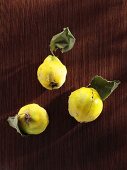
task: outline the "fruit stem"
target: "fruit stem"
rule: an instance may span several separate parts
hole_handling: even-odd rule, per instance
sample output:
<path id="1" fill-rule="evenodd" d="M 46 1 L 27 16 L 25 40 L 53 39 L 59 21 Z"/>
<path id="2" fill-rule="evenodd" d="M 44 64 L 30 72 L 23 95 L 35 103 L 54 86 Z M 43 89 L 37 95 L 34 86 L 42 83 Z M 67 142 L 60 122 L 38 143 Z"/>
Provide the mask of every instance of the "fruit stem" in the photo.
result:
<path id="1" fill-rule="evenodd" d="M 53 56 L 55 56 L 55 55 L 51 49 L 50 51 Z"/>

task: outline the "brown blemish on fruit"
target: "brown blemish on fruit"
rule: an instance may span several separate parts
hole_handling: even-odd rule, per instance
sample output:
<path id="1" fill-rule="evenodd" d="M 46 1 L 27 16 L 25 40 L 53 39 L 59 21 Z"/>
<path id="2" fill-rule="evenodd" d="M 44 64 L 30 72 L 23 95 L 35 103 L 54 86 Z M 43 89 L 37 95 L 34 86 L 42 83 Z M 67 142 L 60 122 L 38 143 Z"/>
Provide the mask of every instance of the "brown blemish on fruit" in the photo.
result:
<path id="1" fill-rule="evenodd" d="M 94 101 L 94 93 L 92 88 L 91 90 L 92 94 L 91 99 L 92 97 L 92 100 L 89 110 L 87 114 L 89 114 L 90 111 L 93 103 Z"/>
<path id="2" fill-rule="evenodd" d="M 58 86 L 58 83 L 54 82 L 51 82 L 50 85 L 51 88 L 52 86 L 52 90 L 53 88 Z"/>
<path id="3" fill-rule="evenodd" d="M 31 115 L 30 117 L 29 113 L 25 113 L 25 117 L 24 118 L 26 123 L 29 124 L 29 123 L 31 119 Z"/>

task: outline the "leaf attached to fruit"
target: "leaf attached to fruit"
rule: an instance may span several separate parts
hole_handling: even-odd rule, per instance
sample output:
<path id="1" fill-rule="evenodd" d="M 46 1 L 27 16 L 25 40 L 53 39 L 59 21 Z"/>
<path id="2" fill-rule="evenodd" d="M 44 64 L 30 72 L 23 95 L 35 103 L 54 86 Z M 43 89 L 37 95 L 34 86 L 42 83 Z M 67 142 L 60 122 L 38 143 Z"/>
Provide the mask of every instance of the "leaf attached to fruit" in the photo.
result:
<path id="1" fill-rule="evenodd" d="M 21 132 L 20 128 L 19 130 L 18 121 L 18 115 L 17 114 L 14 116 L 10 117 L 9 116 L 7 120 L 10 126 L 17 130 L 17 132 L 23 136 L 24 136 L 23 132 Z"/>
<path id="2" fill-rule="evenodd" d="M 109 81 L 105 79 L 100 76 L 96 75 L 92 80 L 89 86 L 90 87 L 94 88 L 95 89 L 96 89 L 100 96 L 103 101 L 110 96 L 113 91 L 117 88 L 120 83 L 120 81 L 118 80 Z"/>
<path id="3" fill-rule="evenodd" d="M 70 31 L 68 27 L 66 28 L 64 28 L 62 32 L 57 34 L 53 36 L 50 42 L 50 50 L 52 53 L 53 55 L 53 51 L 57 51 L 55 50 L 60 49 L 62 53 L 66 52 L 72 49 L 74 45 L 75 41 L 75 38 Z"/>

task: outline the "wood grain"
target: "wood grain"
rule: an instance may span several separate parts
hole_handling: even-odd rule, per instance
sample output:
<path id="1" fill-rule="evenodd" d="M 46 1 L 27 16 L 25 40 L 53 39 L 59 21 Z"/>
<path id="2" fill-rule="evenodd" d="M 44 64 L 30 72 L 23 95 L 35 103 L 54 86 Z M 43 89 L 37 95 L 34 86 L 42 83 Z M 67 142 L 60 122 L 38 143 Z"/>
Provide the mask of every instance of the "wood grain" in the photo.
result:
<path id="1" fill-rule="evenodd" d="M 127 100 L 127 5 L 126 0 L 50 0 L 0 0 L 0 170 L 103 170 L 127 170 L 127 116 L 126 112 Z M 122 82 L 120 86 L 105 103 L 103 112 L 99 118 L 94 122 L 86 124 L 79 124 L 72 118 L 68 115 L 67 103 L 68 97 L 72 91 L 82 86 L 86 86 L 94 75 L 100 75 L 110 80 L 114 79 L 118 79 Z M 73 50 L 65 54 L 59 54 L 62 62 L 67 66 L 68 72 L 66 83 L 59 90 L 53 91 L 47 91 L 37 82 L 36 73 L 38 67 L 49 53 L 49 43 L 52 36 L 61 31 L 67 25 L 76 37 L 76 43 Z M 46 131 L 40 135 L 23 138 L 12 129 L 8 125 L 6 121 L 7 117 L 16 114 L 23 105 L 34 102 L 39 104 L 47 109 L 50 119 L 50 123 Z"/>

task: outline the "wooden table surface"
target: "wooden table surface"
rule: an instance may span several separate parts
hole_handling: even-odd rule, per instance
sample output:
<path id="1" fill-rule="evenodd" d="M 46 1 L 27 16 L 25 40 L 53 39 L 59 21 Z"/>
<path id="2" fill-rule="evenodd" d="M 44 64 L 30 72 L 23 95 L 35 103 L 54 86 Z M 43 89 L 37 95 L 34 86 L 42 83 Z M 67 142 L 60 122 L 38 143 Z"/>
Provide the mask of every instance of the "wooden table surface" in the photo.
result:
<path id="1" fill-rule="evenodd" d="M 0 170 L 127 170 L 127 0 L 46 0 L 0 0 Z M 72 91 L 80 87 L 88 85 L 92 77 L 98 74 L 110 80 L 117 79 L 121 81 L 121 86 L 104 102 L 104 109 L 102 113 L 96 121 L 86 124 L 77 123 L 73 118 L 69 116 L 67 107 L 68 101 L 68 97 Z M 38 67 L 43 61 L 48 54 L 50 54 L 49 47 L 50 38 L 57 33 L 61 32 L 63 28 L 68 26 L 76 38 L 76 42 L 74 47 L 70 52 L 63 54 L 59 53 L 61 61 L 66 65 L 68 72 L 66 83 L 59 90 L 49 91 L 44 89 L 37 80 L 36 73 Z M 22 138 L 14 129 L 10 128 L 6 120 L 8 116 L 15 115 L 22 106 L 33 102 L 42 105 L 49 113 L 50 123 L 45 132 L 40 135 Z"/>

